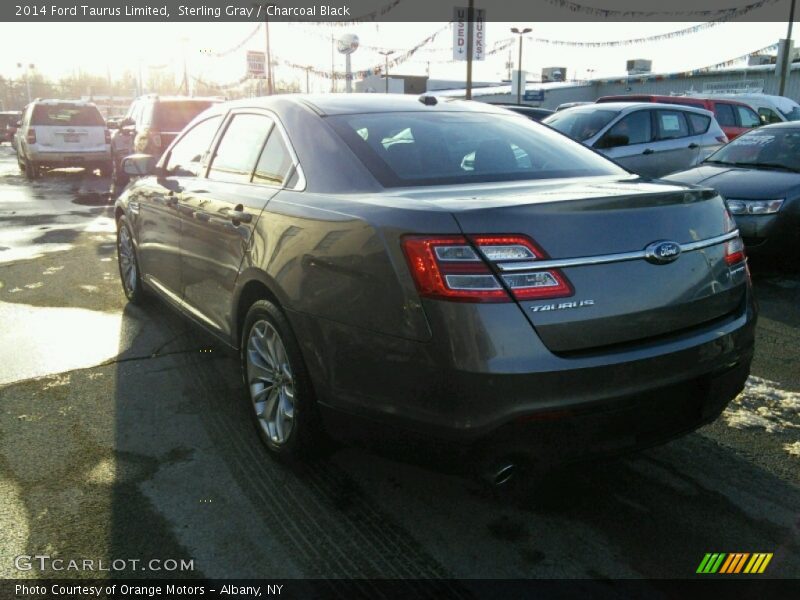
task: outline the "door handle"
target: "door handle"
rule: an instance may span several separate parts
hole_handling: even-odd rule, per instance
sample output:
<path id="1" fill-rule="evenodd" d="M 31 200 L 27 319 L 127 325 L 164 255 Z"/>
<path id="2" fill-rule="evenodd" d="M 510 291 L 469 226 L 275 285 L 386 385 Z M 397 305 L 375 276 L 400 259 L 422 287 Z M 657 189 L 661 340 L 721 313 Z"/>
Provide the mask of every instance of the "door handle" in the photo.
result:
<path id="1" fill-rule="evenodd" d="M 649 155 L 654 153 L 654 150 L 653 150 L 649 148 L 647 149 L 646 149 L 641 153 L 644 155 Z"/>
<path id="2" fill-rule="evenodd" d="M 690 143 L 688 146 L 689 149 L 695 149 L 699 147 L 699 144 L 695 143 Z"/>

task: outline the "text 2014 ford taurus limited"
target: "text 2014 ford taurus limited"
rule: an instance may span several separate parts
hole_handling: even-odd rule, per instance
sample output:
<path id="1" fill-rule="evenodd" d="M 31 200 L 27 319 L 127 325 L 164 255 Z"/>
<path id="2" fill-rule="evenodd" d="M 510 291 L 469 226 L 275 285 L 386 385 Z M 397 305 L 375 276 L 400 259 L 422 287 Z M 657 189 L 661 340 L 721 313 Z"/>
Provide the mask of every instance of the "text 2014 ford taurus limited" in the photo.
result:
<path id="1" fill-rule="evenodd" d="M 750 367 L 756 316 L 742 242 L 721 198 L 713 190 L 640 179 L 582 145 L 525 118 L 485 104 L 387 95 L 328 95 L 252 99 L 214 106 L 196 118 L 154 166 L 150 157 L 139 155 L 124 159 L 126 173 L 143 175 L 117 201 L 119 267 L 126 295 L 136 303 L 150 290 L 239 351 L 258 431 L 271 451 L 289 455 L 313 448 L 325 425 L 335 418 L 386 425 L 460 446 L 559 462 L 589 453 L 612 453 L 651 445 L 690 431 L 714 419 L 743 386 Z"/>

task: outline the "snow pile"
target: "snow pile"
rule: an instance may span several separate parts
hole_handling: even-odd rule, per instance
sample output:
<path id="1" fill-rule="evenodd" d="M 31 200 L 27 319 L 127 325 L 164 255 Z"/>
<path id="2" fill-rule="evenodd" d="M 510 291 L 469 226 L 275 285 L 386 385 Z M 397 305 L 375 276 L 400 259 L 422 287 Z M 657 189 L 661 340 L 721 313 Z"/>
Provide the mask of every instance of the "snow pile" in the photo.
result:
<path id="1" fill-rule="evenodd" d="M 789 433 L 800 431 L 800 393 L 791 392 L 781 389 L 778 383 L 751 375 L 745 384 L 745 388 L 739 396 L 733 400 L 724 412 L 723 416 L 729 426 L 740 429 L 751 428 L 762 428 L 769 433 Z M 784 445 L 785 450 L 790 454 L 800 456 L 800 439 L 796 442 Z"/>

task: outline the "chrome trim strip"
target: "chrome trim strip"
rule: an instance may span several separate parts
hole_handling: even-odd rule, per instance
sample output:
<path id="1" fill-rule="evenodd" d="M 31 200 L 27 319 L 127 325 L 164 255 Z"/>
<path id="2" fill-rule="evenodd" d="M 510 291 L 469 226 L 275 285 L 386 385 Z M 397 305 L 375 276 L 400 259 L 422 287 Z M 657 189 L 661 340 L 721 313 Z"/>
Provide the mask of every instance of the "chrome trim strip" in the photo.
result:
<path id="1" fill-rule="evenodd" d="M 536 261 L 524 261 L 497 263 L 498 269 L 503 272 L 510 272 L 586 266 L 645 259 L 647 253 L 642 250 L 631 252 L 585 257 Z M 681 253 L 694 251 L 726 242 L 737 237 L 739 233 L 738 229 L 725 234 L 704 240 L 680 245 Z"/>

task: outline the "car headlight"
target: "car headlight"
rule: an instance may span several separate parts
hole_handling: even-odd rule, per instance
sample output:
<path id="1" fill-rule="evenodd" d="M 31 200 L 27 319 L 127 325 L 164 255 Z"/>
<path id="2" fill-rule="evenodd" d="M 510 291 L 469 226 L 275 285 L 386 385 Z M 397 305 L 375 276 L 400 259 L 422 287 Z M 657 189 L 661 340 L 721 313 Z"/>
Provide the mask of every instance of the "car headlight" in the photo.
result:
<path id="1" fill-rule="evenodd" d="M 763 200 L 754 200 L 728 199 L 727 204 L 729 211 L 734 215 L 760 215 L 777 213 L 780 209 L 784 202 L 784 199 Z"/>

